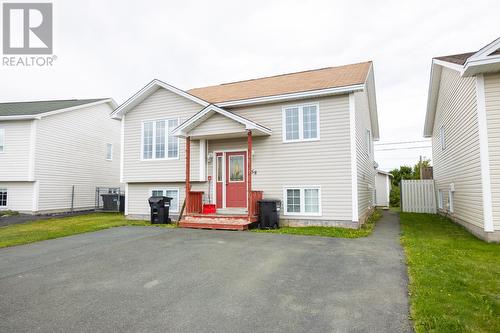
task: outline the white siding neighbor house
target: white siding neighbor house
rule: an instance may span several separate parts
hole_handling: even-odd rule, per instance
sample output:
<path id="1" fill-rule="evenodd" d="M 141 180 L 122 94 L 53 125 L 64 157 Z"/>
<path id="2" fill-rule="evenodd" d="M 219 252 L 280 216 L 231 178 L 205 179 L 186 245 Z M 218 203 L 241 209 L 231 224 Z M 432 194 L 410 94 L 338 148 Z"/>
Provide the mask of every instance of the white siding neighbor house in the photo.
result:
<path id="1" fill-rule="evenodd" d="M 94 208 L 96 186 L 108 186 L 119 187 L 120 135 L 120 122 L 109 117 L 116 105 L 112 99 L 92 99 L 88 100 L 66 100 L 8 103 L 0 103 L 0 209 L 32 214 L 61 212 Z"/>
<path id="2" fill-rule="evenodd" d="M 144 218 L 149 216 L 148 196 L 165 195 L 173 198 L 170 209 L 172 215 L 178 218 L 185 203 L 183 222 L 212 218 L 218 222 L 228 222 L 221 217 L 254 221 L 257 214 L 257 201 L 262 198 L 282 201 L 281 222 L 290 225 L 339 225 L 355 228 L 364 222 L 374 207 L 373 197 L 375 176 L 373 142 L 379 138 L 373 66 L 371 62 L 293 73 L 183 91 L 159 80 L 152 81 L 114 111 L 112 117 L 122 120 L 122 150 L 121 181 L 126 184 L 126 215 L 130 218 Z M 200 214 L 208 203 L 216 210 L 216 214 Z"/>
<path id="3" fill-rule="evenodd" d="M 390 194 L 392 178 L 392 174 L 381 170 L 376 170 L 375 181 L 375 185 L 376 191 L 375 198 L 376 202 L 375 205 L 379 207 L 390 207 Z"/>
<path id="4" fill-rule="evenodd" d="M 500 58 L 500 38 L 476 52 L 433 58 L 424 136 L 432 138 L 434 173 L 438 211 L 449 216 L 455 221 L 463 225 L 477 236 L 489 241 L 500 241 Z"/>

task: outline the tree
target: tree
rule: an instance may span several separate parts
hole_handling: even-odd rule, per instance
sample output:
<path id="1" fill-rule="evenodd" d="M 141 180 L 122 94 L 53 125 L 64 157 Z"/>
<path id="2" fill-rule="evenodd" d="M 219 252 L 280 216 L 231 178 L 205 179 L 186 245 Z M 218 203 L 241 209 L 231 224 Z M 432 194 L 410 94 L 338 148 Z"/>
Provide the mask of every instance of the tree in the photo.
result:
<path id="1" fill-rule="evenodd" d="M 395 207 L 399 207 L 400 203 L 400 184 L 401 180 L 420 179 L 420 167 L 428 167 L 432 164 L 430 159 L 423 159 L 421 165 L 419 161 L 419 163 L 415 164 L 413 168 L 410 166 L 402 166 L 398 169 L 394 169 L 389 172 L 393 175 L 392 182 L 392 186 L 390 194 L 390 205 Z"/>

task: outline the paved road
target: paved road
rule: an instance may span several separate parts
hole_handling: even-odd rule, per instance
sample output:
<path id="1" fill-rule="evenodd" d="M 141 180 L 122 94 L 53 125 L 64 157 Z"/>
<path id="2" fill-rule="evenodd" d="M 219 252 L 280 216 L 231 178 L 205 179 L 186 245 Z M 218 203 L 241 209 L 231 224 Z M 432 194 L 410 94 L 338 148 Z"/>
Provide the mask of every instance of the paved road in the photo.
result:
<path id="1" fill-rule="evenodd" d="M 407 281 L 403 255 L 398 239 L 399 227 L 396 215 L 387 212 L 372 236 L 364 239 L 342 239 L 243 232 L 215 231 L 137 227 L 122 227 L 0 250 L 0 332 L 40 331 L 45 332 L 146 332 L 407 332 L 411 331 L 408 319 Z"/>
<path id="2" fill-rule="evenodd" d="M 0 227 L 14 224 L 18 224 L 31 222 L 40 220 L 44 220 L 54 218 L 59 218 L 66 217 L 83 215 L 95 213 L 95 211 L 85 211 L 79 211 L 71 213 L 64 213 L 39 215 L 20 214 L 9 216 L 0 216 Z"/>

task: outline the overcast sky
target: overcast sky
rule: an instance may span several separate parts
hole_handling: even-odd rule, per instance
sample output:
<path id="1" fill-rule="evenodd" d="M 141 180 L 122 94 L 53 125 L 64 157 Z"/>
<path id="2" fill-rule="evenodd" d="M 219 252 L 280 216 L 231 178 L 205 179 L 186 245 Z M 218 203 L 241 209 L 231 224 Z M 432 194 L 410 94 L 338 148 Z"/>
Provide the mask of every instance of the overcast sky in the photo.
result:
<path id="1" fill-rule="evenodd" d="M 254 1 L 126 1 L 122 0 L 70 1 L 55 0 L 54 5 L 54 53 L 58 57 L 52 68 L 8 68 L 0 65 L 0 101 L 12 101 L 77 98 L 112 97 L 120 104 L 155 77 L 182 89 L 303 70 L 340 65 L 370 60 L 374 61 L 381 143 L 423 140 L 422 136 L 431 61 L 432 57 L 476 50 L 500 36 L 500 1 Z M 378 145 L 376 149 L 376 159 L 382 169 L 389 170 L 402 164 L 415 164 L 420 154 L 431 158 L 430 149 L 380 150 L 406 146 Z M 405 145 L 409 147 L 430 145 L 424 142 Z"/>

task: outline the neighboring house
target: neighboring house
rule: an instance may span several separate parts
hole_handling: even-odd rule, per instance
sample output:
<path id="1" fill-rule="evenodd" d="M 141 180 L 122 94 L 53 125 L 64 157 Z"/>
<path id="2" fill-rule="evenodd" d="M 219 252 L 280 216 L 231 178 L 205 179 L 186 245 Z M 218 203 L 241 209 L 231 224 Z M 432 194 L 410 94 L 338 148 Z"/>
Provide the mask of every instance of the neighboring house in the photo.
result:
<path id="1" fill-rule="evenodd" d="M 120 136 L 120 122 L 108 116 L 116 106 L 112 99 L 89 99 L 87 100 L 66 100 L 8 103 L 0 103 L 0 209 L 8 209 L 30 214 L 61 212 L 73 209 L 77 210 L 95 208 L 95 186 L 119 186 Z"/>
<path id="2" fill-rule="evenodd" d="M 148 196 L 162 194 L 174 198 L 170 210 L 172 215 L 178 216 L 186 196 L 186 183 L 191 190 L 187 196 L 186 212 L 188 216 L 201 212 L 201 201 L 216 204 L 218 213 L 246 216 L 252 221 L 256 213 L 256 200 L 262 197 L 282 200 L 281 223 L 292 225 L 340 225 L 348 227 L 357 227 L 364 222 L 374 206 L 373 199 L 375 173 L 373 155 L 373 141 L 379 138 L 373 66 L 371 62 L 350 65 L 313 70 L 237 82 L 184 91 L 155 79 L 114 111 L 113 117 L 123 121 L 121 180 L 126 184 L 126 215 L 130 218 L 144 218 L 149 216 Z"/>
<path id="3" fill-rule="evenodd" d="M 440 213 L 446 214 L 478 236 L 489 241 L 500 241 L 500 153 L 500 90 L 500 38 L 476 52 L 433 58 L 424 136 L 432 138 L 434 174 L 437 193 L 438 209 Z"/>
<path id="4" fill-rule="evenodd" d="M 375 184 L 376 194 L 375 193 L 376 206 L 383 207 L 390 207 L 390 196 L 391 184 L 393 175 L 387 172 L 380 170 L 376 170 L 375 180 Z"/>

